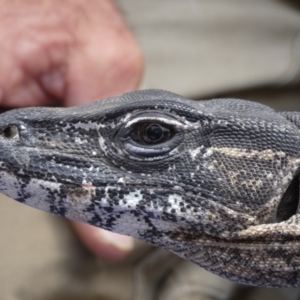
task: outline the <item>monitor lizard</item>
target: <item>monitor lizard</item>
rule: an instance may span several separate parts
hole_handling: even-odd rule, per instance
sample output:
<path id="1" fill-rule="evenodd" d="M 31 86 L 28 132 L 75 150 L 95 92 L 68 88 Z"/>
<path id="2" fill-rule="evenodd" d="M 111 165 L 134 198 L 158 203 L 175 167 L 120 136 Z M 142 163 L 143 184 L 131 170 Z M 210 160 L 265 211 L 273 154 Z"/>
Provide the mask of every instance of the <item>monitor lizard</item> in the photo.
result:
<path id="1" fill-rule="evenodd" d="M 125 94 L 80 107 L 64 108 L 27 108 L 8 111 L 0 115 L 0 191 L 15 200 L 45 211 L 140 239 L 171 251 L 221 276 L 245 284 L 273 287 L 300 287 L 300 225 L 299 200 L 300 146 L 300 112 L 277 112 L 266 106 L 250 101 L 234 99 L 216 99 L 204 101 L 194 101 L 166 91 L 158 90 L 144 90 Z"/>

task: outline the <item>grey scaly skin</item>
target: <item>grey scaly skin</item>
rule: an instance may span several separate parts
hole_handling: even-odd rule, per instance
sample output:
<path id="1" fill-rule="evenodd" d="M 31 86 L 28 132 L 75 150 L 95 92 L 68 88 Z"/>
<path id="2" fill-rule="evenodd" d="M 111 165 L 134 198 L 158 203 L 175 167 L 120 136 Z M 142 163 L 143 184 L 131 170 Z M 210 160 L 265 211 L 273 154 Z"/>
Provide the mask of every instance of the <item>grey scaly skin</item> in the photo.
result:
<path id="1" fill-rule="evenodd" d="M 219 99 L 207 101 L 192 101 L 175 94 L 158 90 L 146 90 L 126 94 L 81 107 L 67 108 L 29 108 L 15 110 L 0 114 L 0 191 L 18 201 L 42 210 L 137 238 L 169 250 L 219 275 L 241 283 L 273 287 L 300 287 L 300 215 L 298 210 L 300 153 L 300 113 L 278 113 L 263 105 L 247 101 L 231 99 Z"/>

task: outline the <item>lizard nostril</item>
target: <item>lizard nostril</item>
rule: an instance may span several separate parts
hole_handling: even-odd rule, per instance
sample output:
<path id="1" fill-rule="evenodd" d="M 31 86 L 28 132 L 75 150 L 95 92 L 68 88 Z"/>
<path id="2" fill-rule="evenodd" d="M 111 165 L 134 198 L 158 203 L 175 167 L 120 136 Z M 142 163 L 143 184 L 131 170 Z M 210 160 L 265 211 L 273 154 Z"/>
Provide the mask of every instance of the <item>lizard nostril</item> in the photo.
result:
<path id="1" fill-rule="evenodd" d="M 19 131 L 17 126 L 13 125 L 11 125 L 7 126 L 2 132 L 2 135 L 7 139 L 11 139 L 17 137 L 19 135 Z"/>

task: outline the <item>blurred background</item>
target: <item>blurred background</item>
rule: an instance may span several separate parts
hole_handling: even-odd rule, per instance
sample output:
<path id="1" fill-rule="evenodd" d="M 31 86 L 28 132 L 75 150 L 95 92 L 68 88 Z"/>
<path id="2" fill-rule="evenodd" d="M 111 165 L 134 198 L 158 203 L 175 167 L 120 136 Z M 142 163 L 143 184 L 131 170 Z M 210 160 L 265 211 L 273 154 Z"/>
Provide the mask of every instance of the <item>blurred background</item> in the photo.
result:
<path id="1" fill-rule="evenodd" d="M 207 99 L 219 97 L 236 97 L 261 102 L 278 110 L 300 110 L 300 1 L 268 0 L 213 0 L 163 0 L 142 1 L 138 0 L 116 0 L 115 2 L 142 49 L 144 54 L 146 66 L 141 88 L 156 88 L 168 90 L 195 99 Z M 24 300 L 53 299 L 109 299 L 232 299 L 257 300 L 261 299 L 286 300 L 300 299 L 300 289 L 268 289 L 245 287 L 230 283 L 206 272 L 166 252 L 137 241 L 135 249 L 126 260 L 119 263 L 107 262 L 93 256 L 82 247 L 65 220 L 24 206 L 2 196 L 0 202 L 0 300 L 20 299 Z M 203 290 L 203 298 L 192 293 L 187 296 L 184 291 L 189 286 Z"/>

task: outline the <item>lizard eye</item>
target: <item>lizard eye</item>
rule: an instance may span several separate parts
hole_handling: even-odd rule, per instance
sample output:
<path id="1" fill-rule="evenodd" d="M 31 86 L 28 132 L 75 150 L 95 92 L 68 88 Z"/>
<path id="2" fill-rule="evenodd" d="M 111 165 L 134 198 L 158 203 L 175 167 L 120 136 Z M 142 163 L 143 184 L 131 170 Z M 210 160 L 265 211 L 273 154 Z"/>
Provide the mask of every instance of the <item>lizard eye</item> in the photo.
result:
<path id="1" fill-rule="evenodd" d="M 171 138 L 173 134 L 172 133 L 172 129 L 167 127 L 165 124 L 153 123 L 142 123 L 136 125 L 131 134 L 131 138 L 136 142 L 143 145 L 152 145 L 159 144 L 165 142 Z"/>
<path id="2" fill-rule="evenodd" d="M 116 145 L 121 142 L 122 146 L 119 144 L 118 149 L 123 149 L 123 152 L 130 155 L 130 159 L 142 161 L 150 160 L 151 161 L 162 159 L 164 157 L 175 155 L 175 150 L 180 145 L 184 138 L 184 126 L 182 122 L 167 114 L 163 115 L 159 113 L 150 111 L 144 114 L 139 114 L 134 116 L 130 119 L 119 129 L 115 135 L 115 143 Z"/>

